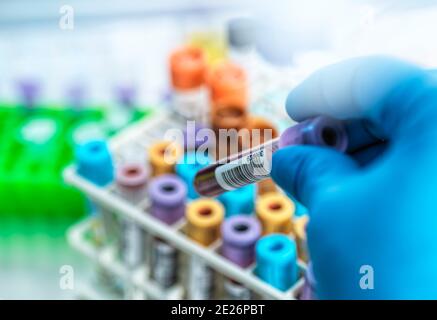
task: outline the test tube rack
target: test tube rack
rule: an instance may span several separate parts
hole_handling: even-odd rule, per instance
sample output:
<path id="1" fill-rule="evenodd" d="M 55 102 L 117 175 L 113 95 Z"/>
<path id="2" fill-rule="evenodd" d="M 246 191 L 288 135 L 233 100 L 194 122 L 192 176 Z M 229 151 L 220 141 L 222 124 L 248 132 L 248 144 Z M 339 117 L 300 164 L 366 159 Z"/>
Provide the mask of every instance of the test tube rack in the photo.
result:
<path id="1" fill-rule="evenodd" d="M 64 172 L 65 181 L 82 191 L 96 204 L 114 213 L 119 217 L 133 221 L 143 229 L 147 234 L 164 240 L 187 256 L 197 256 L 220 275 L 235 280 L 251 290 L 261 298 L 282 300 L 287 299 L 296 299 L 303 284 L 302 276 L 288 291 L 280 291 L 262 280 L 255 275 L 253 265 L 244 269 L 229 261 L 218 253 L 222 243 L 220 239 L 208 247 L 203 247 L 192 240 L 184 233 L 185 218 L 170 227 L 148 214 L 149 201 L 147 197 L 138 204 L 132 204 L 118 194 L 114 185 L 109 185 L 103 188 L 96 185 L 77 174 L 75 166 L 71 165 Z M 154 299 L 182 299 L 184 285 L 180 283 L 166 290 L 162 290 L 148 277 L 149 271 L 147 266 L 142 266 L 132 270 L 127 269 L 118 258 L 116 252 L 116 247 L 112 245 L 97 247 L 85 237 L 91 226 L 93 218 L 88 218 L 71 227 L 68 233 L 68 239 L 71 246 L 117 277 L 125 279 L 128 284 L 142 291 L 147 298 Z M 108 144 L 113 155 L 115 167 L 122 164 L 134 155 L 145 155 L 147 148 L 156 141 L 162 139 L 167 129 L 183 128 L 185 120 L 170 111 L 161 110 L 154 113 L 144 120 L 130 126 L 112 138 Z M 305 263 L 298 261 L 301 275 L 305 269 Z"/>

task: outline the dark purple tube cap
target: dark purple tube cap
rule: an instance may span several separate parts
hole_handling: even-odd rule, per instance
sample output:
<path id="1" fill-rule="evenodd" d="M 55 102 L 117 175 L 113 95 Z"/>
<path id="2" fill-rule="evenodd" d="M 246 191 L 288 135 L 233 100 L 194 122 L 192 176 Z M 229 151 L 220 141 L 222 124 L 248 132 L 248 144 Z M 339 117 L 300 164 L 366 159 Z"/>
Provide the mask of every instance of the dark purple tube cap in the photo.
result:
<path id="1" fill-rule="evenodd" d="M 187 188 L 184 182 L 178 176 L 171 174 L 165 174 L 167 175 L 162 175 L 155 178 L 150 181 L 149 190 L 149 195 L 151 202 L 151 214 L 158 219 L 168 224 L 172 224 L 185 215 L 185 201 L 187 194 Z"/>
<path id="2" fill-rule="evenodd" d="M 312 145 L 323 146 L 333 148 L 342 152 L 346 150 L 348 142 L 346 131 L 342 122 L 339 120 L 324 116 L 319 116 L 314 118 L 308 119 L 294 126 L 289 128 L 282 133 L 279 142 L 279 148 L 292 145 Z"/>
<path id="3" fill-rule="evenodd" d="M 255 244 L 261 235 L 261 226 L 259 222 L 255 217 L 244 215 L 236 215 L 225 220 L 222 226 L 222 234 L 223 242 L 221 251 L 222 255 L 242 267 L 246 267 L 252 264 L 255 258 Z"/>

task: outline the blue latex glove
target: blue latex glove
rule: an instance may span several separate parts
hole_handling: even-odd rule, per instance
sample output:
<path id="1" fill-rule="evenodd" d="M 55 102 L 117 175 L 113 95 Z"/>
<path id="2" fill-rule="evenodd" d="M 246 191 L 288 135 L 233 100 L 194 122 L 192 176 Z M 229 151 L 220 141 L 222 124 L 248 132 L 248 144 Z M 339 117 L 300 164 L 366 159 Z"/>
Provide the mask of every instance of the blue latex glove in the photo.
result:
<path id="1" fill-rule="evenodd" d="M 280 186 L 292 194 L 308 208 L 310 216 L 308 228 L 308 243 L 320 298 L 360 299 L 411 298 L 437 298 L 437 83 L 430 75 L 418 67 L 388 57 L 369 57 L 349 60 L 320 70 L 292 91 L 287 100 L 287 111 L 292 118 L 298 121 L 321 114 L 348 120 L 347 128 L 350 139 L 348 155 L 324 148 L 309 146 L 287 147 L 276 152 L 273 159 L 272 176 Z M 360 286 L 360 267 L 369 264 L 374 270 L 374 289 L 363 290 Z M 386 140 L 364 149 L 358 146 L 377 141 L 374 137 Z"/>

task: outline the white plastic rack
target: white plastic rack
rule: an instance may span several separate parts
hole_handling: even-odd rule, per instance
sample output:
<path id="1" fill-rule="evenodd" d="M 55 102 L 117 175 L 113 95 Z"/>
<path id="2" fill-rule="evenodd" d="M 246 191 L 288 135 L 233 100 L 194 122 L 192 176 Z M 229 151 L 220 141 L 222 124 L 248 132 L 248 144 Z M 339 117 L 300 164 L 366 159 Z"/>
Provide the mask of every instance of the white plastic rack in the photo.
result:
<path id="1" fill-rule="evenodd" d="M 204 261 L 210 267 L 223 276 L 234 280 L 253 291 L 259 297 L 269 299 L 296 299 L 303 282 L 302 276 L 295 285 L 286 291 L 280 291 L 256 276 L 254 272 L 254 266 L 247 268 L 242 268 L 220 255 L 221 240 L 217 241 L 208 247 L 201 246 L 192 240 L 184 233 L 185 219 L 172 226 L 167 225 L 148 214 L 149 201 L 146 197 L 140 204 L 132 204 L 118 194 L 114 185 L 110 185 L 104 188 L 97 186 L 76 173 L 76 169 L 73 164 L 64 171 L 64 180 L 84 192 L 96 205 L 107 209 L 121 217 L 133 221 L 143 229 L 147 235 L 158 237 L 166 241 L 187 256 L 196 256 Z M 86 233 L 90 230 L 93 218 L 87 218 L 70 229 L 68 236 L 70 244 L 81 253 L 94 261 L 107 271 L 143 292 L 147 299 L 182 299 L 184 295 L 184 285 L 180 283 L 169 289 L 163 290 L 150 279 L 148 266 L 144 265 L 133 270 L 128 269 L 118 258 L 116 245 L 110 245 L 98 247 L 86 238 Z M 167 129 L 182 128 L 185 122 L 174 114 L 163 110 L 155 112 L 144 120 L 124 130 L 110 141 L 110 148 L 114 158 L 115 166 L 125 162 L 135 156 L 141 155 L 145 158 L 146 150 L 153 142 L 162 139 Z M 298 262 L 302 273 L 305 268 L 304 262 Z"/>

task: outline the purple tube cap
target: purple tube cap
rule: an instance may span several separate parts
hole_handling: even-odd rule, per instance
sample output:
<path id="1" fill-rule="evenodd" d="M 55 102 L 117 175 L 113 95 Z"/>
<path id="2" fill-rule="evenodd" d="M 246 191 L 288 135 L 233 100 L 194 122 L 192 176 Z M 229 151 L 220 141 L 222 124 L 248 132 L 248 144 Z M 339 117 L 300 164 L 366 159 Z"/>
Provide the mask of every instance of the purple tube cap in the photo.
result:
<path id="1" fill-rule="evenodd" d="M 339 151 L 343 152 L 347 149 L 348 141 L 346 132 L 343 123 L 339 120 L 324 116 L 319 116 L 304 121 L 296 125 L 285 130 L 281 135 L 279 141 L 279 148 L 292 145 L 298 145 L 303 144 L 323 146 L 333 148 Z"/>
<path id="2" fill-rule="evenodd" d="M 223 241 L 225 245 L 229 245 L 241 247 L 245 247 L 254 245 L 261 235 L 261 226 L 258 220 L 252 216 L 242 215 L 236 215 L 225 220 L 222 226 L 222 233 Z"/>
<path id="3" fill-rule="evenodd" d="M 184 182 L 177 176 L 173 174 L 166 174 L 157 177 L 151 180 L 149 187 L 149 195 L 153 203 L 157 205 L 167 207 L 172 207 L 177 206 L 183 204 L 187 195 L 187 188 Z"/>
<path id="4" fill-rule="evenodd" d="M 202 145 L 208 143 L 208 136 L 204 136 L 198 137 L 197 136 L 201 130 L 207 128 L 205 125 L 199 124 L 195 124 L 195 126 L 193 127 L 188 127 L 184 130 L 183 135 L 184 133 L 184 148 L 189 150 L 198 148 Z"/>
<path id="5" fill-rule="evenodd" d="M 33 105 L 39 94 L 41 90 L 41 86 L 39 82 L 37 80 L 31 79 L 22 79 L 18 81 L 17 82 L 17 89 L 18 89 L 20 93 L 22 98 L 26 104 L 30 106 Z"/>
<path id="6" fill-rule="evenodd" d="M 126 106 L 131 106 L 134 104 L 137 94 L 137 90 L 136 86 L 124 84 L 126 85 L 119 85 L 114 88 L 115 93 L 116 97 L 119 102 L 120 103 Z"/>

